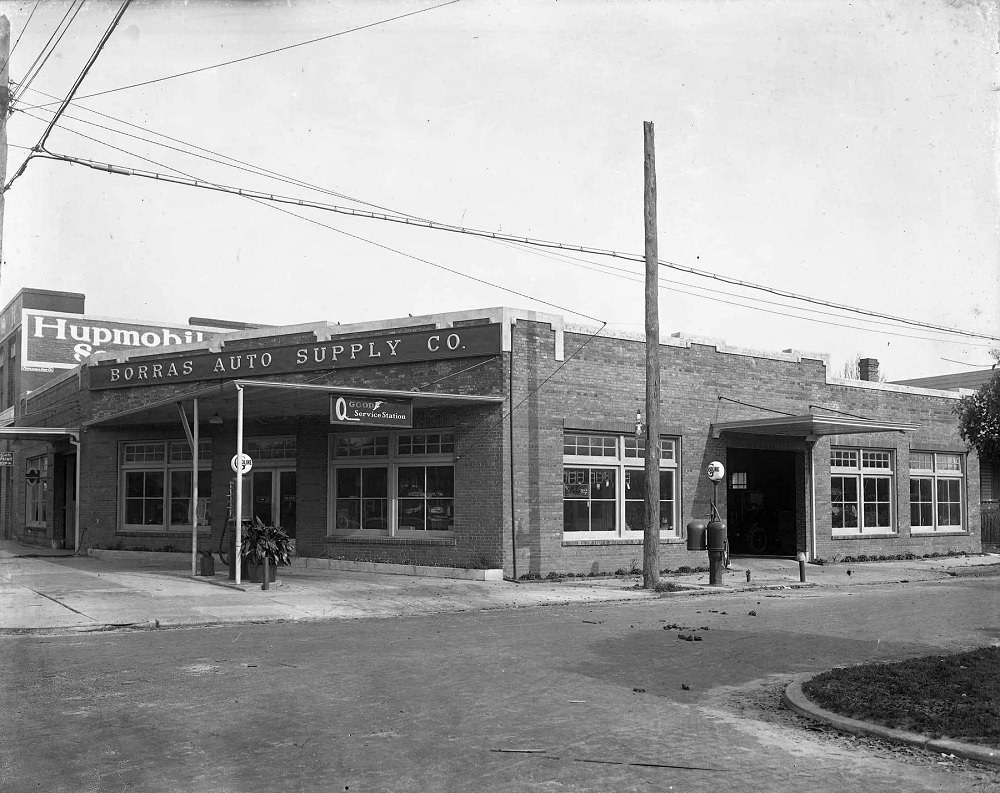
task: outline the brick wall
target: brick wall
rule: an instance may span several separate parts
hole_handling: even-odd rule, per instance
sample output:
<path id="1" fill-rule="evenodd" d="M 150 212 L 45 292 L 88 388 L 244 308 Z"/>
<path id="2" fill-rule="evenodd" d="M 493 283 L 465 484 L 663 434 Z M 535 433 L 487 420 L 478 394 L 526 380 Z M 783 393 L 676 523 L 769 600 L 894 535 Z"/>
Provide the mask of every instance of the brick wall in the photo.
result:
<path id="1" fill-rule="evenodd" d="M 953 399 L 869 387 L 828 384 L 823 360 L 784 355 L 761 357 L 721 351 L 711 344 L 660 345 L 662 433 L 682 435 L 679 492 L 682 523 L 707 516 L 713 489 L 703 471 L 711 460 L 725 461 L 728 448 L 758 448 L 795 451 L 796 542 L 800 551 L 812 546 L 806 519 L 809 490 L 807 443 L 803 438 L 711 437 L 711 423 L 778 416 L 761 408 L 802 416 L 815 405 L 882 421 L 919 423 L 918 431 L 825 438 L 816 443 L 816 553 L 819 557 L 958 551 L 978 552 L 978 462 L 975 455 L 966 455 L 967 530 L 953 534 L 911 535 L 909 523 L 909 449 L 965 452 L 952 411 Z M 599 541 L 585 544 L 564 539 L 562 508 L 563 427 L 633 422 L 636 408 L 644 409 L 645 347 L 640 341 L 565 333 L 565 364 L 554 360 L 555 336 L 547 325 L 520 321 L 514 330 L 513 355 L 515 402 L 524 401 L 513 414 L 518 574 L 550 572 L 610 572 L 642 561 L 642 545 L 636 540 Z M 895 531 L 891 536 L 836 539 L 830 535 L 830 443 L 893 450 L 895 457 Z M 706 566 L 706 552 L 688 552 L 683 538 L 660 543 L 660 567 Z M 719 486 L 719 509 L 725 514 L 725 487 Z"/>

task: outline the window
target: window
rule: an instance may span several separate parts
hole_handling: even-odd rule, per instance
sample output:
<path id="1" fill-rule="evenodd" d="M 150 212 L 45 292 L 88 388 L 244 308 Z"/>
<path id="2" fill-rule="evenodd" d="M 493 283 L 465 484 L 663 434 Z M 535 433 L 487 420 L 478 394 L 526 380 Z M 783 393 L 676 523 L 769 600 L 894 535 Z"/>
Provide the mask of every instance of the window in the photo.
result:
<path id="1" fill-rule="evenodd" d="M 911 531 L 915 533 L 928 533 L 936 531 L 963 531 L 963 482 L 964 476 L 963 455 L 952 453 L 910 452 L 910 497 Z"/>
<path id="2" fill-rule="evenodd" d="M 437 532 L 451 532 L 454 524 L 455 480 L 454 467 L 455 433 L 442 431 L 369 435 L 337 434 L 331 440 L 332 515 L 330 533 L 360 536 L 425 536 Z"/>
<path id="3" fill-rule="evenodd" d="M 646 448 L 645 440 L 631 435 L 607 435 L 566 431 L 564 435 L 564 466 L 563 471 L 564 539 L 577 539 L 637 537 L 643 534 L 646 522 L 645 505 L 646 474 L 644 469 Z M 676 443 L 674 439 L 661 438 L 659 442 L 660 478 L 660 535 L 676 536 L 677 517 L 676 480 L 677 472 Z"/>
<path id="4" fill-rule="evenodd" d="M 894 530 L 893 505 L 893 461 L 892 452 L 888 450 L 851 449 L 833 448 L 831 452 L 831 518 L 833 534 L 843 536 L 855 535 L 861 533 L 890 533 Z"/>
<path id="5" fill-rule="evenodd" d="M 25 476 L 26 482 L 26 525 L 40 527 L 47 527 L 48 460 L 48 456 L 40 456 L 27 459 Z"/>
<path id="6" fill-rule="evenodd" d="M 126 530 L 163 531 L 190 530 L 192 523 L 192 452 L 186 441 L 127 442 L 122 444 L 120 454 L 120 500 L 121 526 Z M 210 531 L 212 486 L 211 467 L 212 444 L 210 439 L 199 439 L 198 499 L 197 510 L 199 528 Z"/>

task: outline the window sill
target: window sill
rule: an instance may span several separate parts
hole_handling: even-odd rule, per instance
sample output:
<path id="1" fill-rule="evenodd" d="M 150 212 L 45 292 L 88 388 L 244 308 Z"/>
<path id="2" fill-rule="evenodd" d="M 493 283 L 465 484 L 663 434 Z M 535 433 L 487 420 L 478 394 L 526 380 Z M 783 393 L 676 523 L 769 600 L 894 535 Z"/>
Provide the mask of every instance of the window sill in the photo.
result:
<path id="1" fill-rule="evenodd" d="M 617 545 L 626 546 L 641 546 L 644 542 L 642 538 L 619 538 L 569 539 L 564 538 L 561 543 L 562 547 L 576 547 Z M 673 536 L 666 537 L 660 536 L 660 544 L 674 544 L 681 543 L 683 539 Z"/>
<path id="2" fill-rule="evenodd" d="M 870 532 L 846 534 L 832 534 L 831 538 L 834 540 L 860 540 L 880 538 L 885 538 L 900 537 L 899 533 L 894 531 L 887 532 Z"/>
<path id="3" fill-rule="evenodd" d="M 911 528 L 910 532 L 911 536 L 918 537 L 953 536 L 969 536 L 970 532 L 964 529 L 955 529 L 951 528 L 945 529 L 921 529 Z"/>
<path id="4" fill-rule="evenodd" d="M 116 536 L 148 537 L 152 536 L 169 537 L 190 536 L 191 532 L 191 527 L 176 529 L 165 529 L 161 527 L 140 528 L 138 527 L 128 526 L 115 532 Z M 210 524 L 198 525 L 198 535 L 210 535 L 212 530 Z"/>
<path id="5" fill-rule="evenodd" d="M 367 537 L 363 536 L 333 535 L 323 539 L 328 544 L 379 545 L 414 545 L 437 546 L 456 546 L 456 541 L 454 537 L 433 537 L 389 536 L 383 535 Z"/>

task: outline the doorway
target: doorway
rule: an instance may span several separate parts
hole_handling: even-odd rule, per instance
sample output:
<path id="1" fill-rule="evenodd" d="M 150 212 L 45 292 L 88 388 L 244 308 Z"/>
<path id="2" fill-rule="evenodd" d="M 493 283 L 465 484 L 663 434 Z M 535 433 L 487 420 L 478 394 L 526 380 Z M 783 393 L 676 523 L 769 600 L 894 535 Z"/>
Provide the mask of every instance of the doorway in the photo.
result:
<path id="1" fill-rule="evenodd" d="M 731 449 L 727 452 L 727 511 L 728 533 L 731 551 L 733 555 L 794 556 L 796 549 L 795 452 L 754 449 Z"/>
<path id="2" fill-rule="evenodd" d="M 293 539 L 295 539 L 296 515 L 297 478 L 295 469 L 275 468 L 254 468 L 250 474 L 251 484 L 251 502 L 253 506 L 253 515 L 267 524 L 280 527 Z"/>

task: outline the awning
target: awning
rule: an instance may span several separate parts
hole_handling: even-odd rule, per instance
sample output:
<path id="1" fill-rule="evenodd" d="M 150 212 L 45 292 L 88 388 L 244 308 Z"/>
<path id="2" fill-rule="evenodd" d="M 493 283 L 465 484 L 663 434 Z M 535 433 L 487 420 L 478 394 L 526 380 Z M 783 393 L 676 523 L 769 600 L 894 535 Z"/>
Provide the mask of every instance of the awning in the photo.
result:
<path id="1" fill-rule="evenodd" d="M 805 415 L 712 423 L 712 438 L 719 438 L 724 434 L 734 434 L 807 438 L 815 438 L 826 435 L 837 435 L 884 432 L 900 432 L 913 431 L 919 428 L 918 424 L 902 422 L 890 422 L 861 418 L 834 416 Z"/>
<path id="2" fill-rule="evenodd" d="M 22 427 L 9 426 L 0 428 L 0 440 L 40 440 L 57 441 L 67 438 L 79 440 L 80 428 L 59 428 L 24 426 Z"/>
<path id="3" fill-rule="evenodd" d="M 203 421 L 235 420 L 237 385 L 244 390 L 244 416 L 246 420 L 294 418 L 304 416 L 329 416 L 331 393 L 361 397 L 401 399 L 411 400 L 416 408 L 502 404 L 504 398 L 495 396 L 348 387 L 339 385 L 325 385 L 254 380 L 232 380 L 210 386 L 179 392 L 169 397 L 129 408 L 111 415 L 85 422 L 84 427 L 174 423 L 177 419 L 177 404 L 194 399 L 198 400 Z"/>

